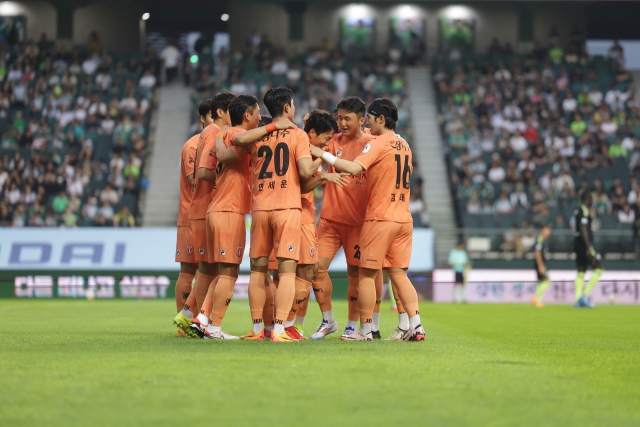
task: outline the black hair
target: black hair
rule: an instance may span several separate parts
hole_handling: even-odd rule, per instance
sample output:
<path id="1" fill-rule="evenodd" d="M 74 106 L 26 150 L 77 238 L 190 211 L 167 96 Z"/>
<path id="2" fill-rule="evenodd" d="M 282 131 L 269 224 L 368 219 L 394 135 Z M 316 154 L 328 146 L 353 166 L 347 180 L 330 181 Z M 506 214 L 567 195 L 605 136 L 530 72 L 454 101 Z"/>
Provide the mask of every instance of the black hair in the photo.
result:
<path id="1" fill-rule="evenodd" d="M 232 126 L 238 126 L 242 124 L 244 119 L 244 115 L 246 112 L 253 113 L 254 109 L 257 108 L 258 101 L 256 97 L 252 95 L 246 94 L 241 94 L 234 97 L 228 106 L 229 114 Z"/>
<path id="2" fill-rule="evenodd" d="M 338 130 L 337 124 L 334 119 L 332 113 L 331 115 L 328 111 L 316 109 L 311 112 L 305 124 L 304 129 L 305 133 L 309 133 L 313 128 L 317 135 L 323 134 L 332 130 L 336 134 Z"/>
<path id="3" fill-rule="evenodd" d="M 221 109 L 226 112 L 228 110 L 230 102 L 236 97 L 236 94 L 226 91 L 224 91 L 215 95 L 214 95 L 210 101 L 211 105 L 211 109 L 214 120 L 222 117 L 218 117 L 217 112 L 218 109 Z"/>
<path id="4" fill-rule="evenodd" d="M 333 114 L 336 114 L 337 113 L 339 108 L 338 107 L 337 105 L 334 109 Z"/>
<path id="5" fill-rule="evenodd" d="M 358 118 L 364 117 L 366 110 L 364 101 L 356 96 L 344 97 L 337 105 L 336 108 L 338 109 L 342 109 L 350 113 L 355 113 Z"/>
<path id="6" fill-rule="evenodd" d="M 396 106 L 393 101 L 388 98 L 378 98 L 373 101 L 370 105 L 367 112 L 375 117 L 383 116 L 385 119 L 385 129 L 395 130 L 398 119 L 398 110 Z"/>
<path id="7" fill-rule="evenodd" d="M 272 118 L 268 116 L 261 116 L 261 119 L 258 125 L 258 127 L 262 127 L 272 123 Z"/>
<path id="8" fill-rule="evenodd" d="M 291 89 L 284 87 L 276 87 L 278 88 L 273 88 L 267 91 L 265 95 L 263 100 L 264 104 L 273 118 L 281 117 L 283 114 L 284 106 L 288 104 L 292 105 L 293 98 Z"/>
<path id="9" fill-rule="evenodd" d="M 580 198 L 582 202 L 585 202 L 591 195 L 592 194 L 588 191 L 583 191 Z"/>
<path id="10" fill-rule="evenodd" d="M 212 112 L 211 104 L 210 100 L 207 99 L 202 101 L 199 105 L 198 112 L 199 110 L 199 115 L 202 117 L 206 117 L 209 112 Z"/>

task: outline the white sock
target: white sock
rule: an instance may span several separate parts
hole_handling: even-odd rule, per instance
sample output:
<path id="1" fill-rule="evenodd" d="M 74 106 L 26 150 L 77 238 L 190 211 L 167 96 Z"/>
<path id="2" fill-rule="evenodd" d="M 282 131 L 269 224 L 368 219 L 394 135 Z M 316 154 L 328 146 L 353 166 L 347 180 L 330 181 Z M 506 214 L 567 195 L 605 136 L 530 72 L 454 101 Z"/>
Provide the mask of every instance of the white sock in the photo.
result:
<path id="1" fill-rule="evenodd" d="M 372 332 L 372 324 L 370 323 L 360 323 L 360 332 L 362 335 L 366 335 Z"/>
<path id="2" fill-rule="evenodd" d="M 291 320 L 287 320 L 285 323 L 285 328 L 288 327 L 293 326 L 293 320 L 289 321 Z"/>
<path id="3" fill-rule="evenodd" d="M 330 323 L 334 323 L 335 321 L 332 311 L 333 310 L 327 310 L 329 311 L 322 312 L 323 318 L 323 320 L 325 320 Z"/>
<path id="4" fill-rule="evenodd" d="M 380 313 L 376 313 L 374 312 L 372 316 L 372 322 L 371 329 L 374 331 L 379 331 L 379 323 Z"/>
<path id="5" fill-rule="evenodd" d="M 356 321 L 348 320 L 346 328 L 353 328 L 351 329 L 356 330 L 357 328 L 357 319 Z"/>
<path id="6" fill-rule="evenodd" d="M 209 324 L 206 329 L 207 329 L 207 332 L 212 333 L 216 332 L 221 331 L 221 326 L 215 326 L 211 324 Z"/>
<path id="7" fill-rule="evenodd" d="M 199 322 L 203 325 L 208 325 L 209 323 L 209 318 L 202 314 L 198 314 L 197 318 Z"/>
<path id="8" fill-rule="evenodd" d="M 255 334 L 259 334 L 262 329 L 262 323 L 254 323 L 253 326 L 253 333 Z"/>
<path id="9" fill-rule="evenodd" d="M 280 335 L 284 334 L 285 330 L 285 329 L 284 325 L 278 324 L 276 324 L 274 329 L 274 333 L 278 335 Z"/>
<path id="10" fill-rule="evenodd" d="M 421 325 L 420 316 L 421 315 L 413 315 L 409 320 L 411 329 L 415 329 L 419 326 Z"/>
<path id="11" fill-rule="evenodd" d="M 403 330 L 408 330 L 410 326 L 410 323 L 408 315 L 406 312 L 400 312 L 399 314 L 399 318 L 398 327 Z"/>
<path id="12" fill-rule="evenodd" d="M 304 324 L 305 317 L 304 316 L 300 317 L 301 316 L 296 316 L 295 320 L 295 324 L 297 324 L 303 326 Z"/>
<path id="13" fill-rule="evenodd" d="M 186 318 L 190 320 L 193 320 L 193 313 L 189 310 L 187 310 L 183 308 L 182 311 L 182 313 L 185 317 Z"/>
<path id="14" fill-rule="evenodd" d="M 267 327 L 266 325 L 265 330 L 272 331 L 274 330 L 274 326 L 272 325 L 268 326 Z"/>

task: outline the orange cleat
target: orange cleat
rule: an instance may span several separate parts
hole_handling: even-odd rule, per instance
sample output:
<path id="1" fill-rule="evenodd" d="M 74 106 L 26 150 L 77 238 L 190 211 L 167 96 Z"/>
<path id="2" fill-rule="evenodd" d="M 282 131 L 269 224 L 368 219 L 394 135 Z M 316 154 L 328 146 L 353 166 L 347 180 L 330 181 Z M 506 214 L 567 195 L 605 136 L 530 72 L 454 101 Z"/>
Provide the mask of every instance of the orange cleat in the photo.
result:
<path id="1" fill-rule="evenodd" d="M 243 336 L 240 338 L 241 340 L 256 341 L 264 341 L 265 339 L 264 329 L 262 329 L 259 334 L 255 334 L 251 331 L 247 334 Z"/>
<path id="2" fill-rule="evenodd" d="M 290 336 L 286 330 L 285 331 L 282 335 L 279 335 L 274 332 L 276 331 L 272 331 L 271 338 L 271 342 L 293 342 L 298 341 L 291 336 Z"/>

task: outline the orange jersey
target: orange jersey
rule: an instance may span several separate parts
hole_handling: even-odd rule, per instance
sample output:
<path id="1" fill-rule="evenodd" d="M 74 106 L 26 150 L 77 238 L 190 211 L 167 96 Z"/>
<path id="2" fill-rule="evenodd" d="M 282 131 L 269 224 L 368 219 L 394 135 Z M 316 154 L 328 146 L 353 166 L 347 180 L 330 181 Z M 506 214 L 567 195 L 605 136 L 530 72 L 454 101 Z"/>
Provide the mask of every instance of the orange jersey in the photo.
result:
<path id="1" fill-rule="evenodd" d="M 368 195 L 367 182 L 367 172 L 364 171 L 356 176 L 344 176 L 350 181 L 349 185 L 343 188 L 336 185 L 329 185 L 325 187 L 321 217 L 336 222 L 351 225 L 361 226 L 364 222 Z M 365 146 L 374 137 L 365 133 L 363 137 L 358 140 L 352 141 L 340 133 L 335 135 L 329 143 L 328 151 L 332 154 L 341 159 L 352 161 L 360 154 Z M 329 165 L 329 172 L 341 172 Z"/>
<path id="2" fill-rule="evenodd" d="M 253 175 L 253 194 L 252 207 L 253 211 L 267 211 L 287 209 L 301 209 L 301 199 L 300 180 L 297 161 L 303 158 L 311 158 L 308 135 L 302 130 L 294 127 L 294 129 L 278 130 L 272 132 L 257 140 L 251 147 Z"/>
<path id="3" fill-rule="evenodd" d="M 408 143 L 398 135 L 393 133 L 388 133 L 377 137 L 364 147 L 363 152 L 354 160 L 367 171 L 369 191 L 368 202 L 366 206 L 366 220 L 390 221 L 401 223 L 411 223 L 412 219 L 409 209 L 410 187 L 409 181 L 412 171 L 412 153 Z"/>
<path id="4" fill-rule="evenodd" d="M 232 162 L 224 164 L 219 164 L 217 171 L 217 176 L 216 183 L 211 202 L 206 213 L 215 212 L 230 212 L 246 214 L 251 213 L 252 190 L 252 180 L 251 159 L 248 148 L 238 147 L 233 145 L 233 141 L 237 135 L 246 131 L 242 128 L 232 127 L 227 130 L 224 137 L 224 142 L 226 147 L 233 147 L 234 153 L 238 159 Z"/>
<path id="5" fill-rule="evenodd" d="M 316 221 L 315 206 L 315 189 L 310 192 L 301 195 L 301 205 L 302 209 L 301 216 L 301 224 L 314 223 L 314 225 Z M 319 168 L 310 179 L 324 172 L 324 170 L 321 165 Z"/>
<path id="6" fill-rule="evenodd" d="M 216 170 L 218 165 L 215 147 L 215 138 L 220 129 L 216 124 L 211 124 L 201 132 L 197 147 L 194 170 L 193 191 L 188 217 L 189 220 L 198 219 L 205 219 L 208 207 L 210 203 L 214 186 L 206 181 L 198 179 L 198 169 L 201 168 Z"/>
<path id="7" fill-rule="evenodd" d="M 181 158 L 180 194 L 180 201 L 177 226 L 189 226 L 188 216 L 192 192 L 192 186 L 188 181 L 187 176 L 193 174 L 194 170 L 194 165 L 199 135 L 195 135 L 188 140 L 184 145 L 182 149 Z"/>

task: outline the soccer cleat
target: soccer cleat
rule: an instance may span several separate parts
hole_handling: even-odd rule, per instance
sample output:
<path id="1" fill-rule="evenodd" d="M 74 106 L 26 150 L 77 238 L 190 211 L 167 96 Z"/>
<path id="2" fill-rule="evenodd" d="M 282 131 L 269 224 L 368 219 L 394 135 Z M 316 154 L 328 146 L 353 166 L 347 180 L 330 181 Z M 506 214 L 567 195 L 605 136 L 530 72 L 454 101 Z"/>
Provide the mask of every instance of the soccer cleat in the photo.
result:
<path id="1" fill-rule="evenodd" d="M 344 332 L 341 336 L 340 339 L 343 339 L 351 335 L 355 332 L 355 329 L 350 327 L 346 327 Z"/>
<path id="2" fill-rule="evenodd" d="M 296 340 L 301 340 L 306 339 L 298 332 L 297 328 L 294 327 L 296 326 L 291 326 L 286 328 L 285 329 L 286 333 L 292 338 Z"/>
<path id="3" fill-rule="evenodd" d="M 580 299 L 582 299 L 582 303 L 584 307 L 591 308 L 596 308 L 596 306 L 595 304 L 591 302 L 590 298 L 588 296 L 584 296 Z"/>
<path id="4" fill-rule="evenodd" d="M 397 327 L 388 338 L 387 338 L 384 340 L 396 341 L 400 340 L 404 335 L 407 331 L 404 330 L 398 327 Z"/>
<path id="5" fill-rule="evenodd" d="M 182 329 L 178 329 L 177 332 L 176 337 L 188 337 L 190 336 L 186 334 Z"/>
<path id="6" fill-rule="evenodd" d="M 406 331 L 404 335 L 399 341 L 424 341 L 425 339 L 425 332 L 422 326 L 418 325 L 415 329 L 411 329 L 407 331 Z"/>
<path id="7" fill-rule="evenodd" d="M 188 319 L 183 315 L 182 311 L 181 311 L 174 317 L 173 322 L 173 324 L 180 329 L 185 333 L 190 336 L 194 337 L 196 336 L 190 329 L 190 325 L 192 321 Z"/>
<path id="8" fill-rule="evenodd" d="M 205 330 L 205 332 L 203 338 L 208 339 L 221 339 L 232 340 L 236 340 L 240 339 L 239 337 L 231 335 L 225 332 L 221 331 L 210 332 Z"/>
<path id="9" fill-rule="evenodd" d="M 296 330 L 300 337 L 299 339 L 305 340 L 310 339 L 304 336 L 303 326 L 299 324 L 294 324 L 293 326 Z"/>
<path id="10" fill-rule="evenodd" d="M 194 318 L 189 327 L 193 334 L 199 338 L 203 338 L 205 334 L 207 325 L 203 325 L 198 319 L 199 318 Z"/>
<path id="11" fill-rule="evenodd" d="M 365 335 L 363 335 L 360 331 L 356 331 L 348 335 L 343 335 L 339 338 L 342 340 L 351 341 L 373 341 L 373 337 L 371 332 Z"/>
<path id="12" fill-rule="evenodd" d="M 531 302 L 537 307 L 540 308 L 544 307 L 544 305 L 536 296 L 532 296 L 531 298 Z"/>
<path id="13" fill-rule="evenodd" d="M 266 330 L 265 328 L 264 332 L 264 336 L 265 340 L 269 339 L 271 338 L 271 334 L 273 332 L 270 330 Z"/>
<path id="14" fill-rule="evenodd" d="M 298 340 L 296 339 L 290 335 L 288 331 L 285 328 L 285 332 L 283 334 L 279 335 L 273 331 L 272 330 L 271 337 L 271 342 L 294 342 Z"/>
<path id="15" fill-rule="evenodd" d="M 377 331 L 372 331 L 372 335 L 373 339 L 381 339 L 381 335 L 379 330 Z"/>
<path id="16" fill-rule="evenodd" d="M 241 340 L 256 341 L 264 341 L 265 337 L 264 330 L 263 328 L 260 332 L 261 333 L 255 334 L 252 330 L 247 334 L 245 335 L 240 337 Z"/>
<path id="17" fill-rule="evenodd" d="M 310 336 L 310 339 L 317 340 L 323 339 L 327 335 L 331 334 L 339 330 L 339 325 L 335 320 L 331 323 L 324 319 L 317 328 L 315 333 Z"/>
<path id="18" fill-rule="evenodd" d="M 577 300 L 576 301 L 574 305 L 574 308 L 580 308 L 585 307 L 584 300 L 582 296 Z"/>

